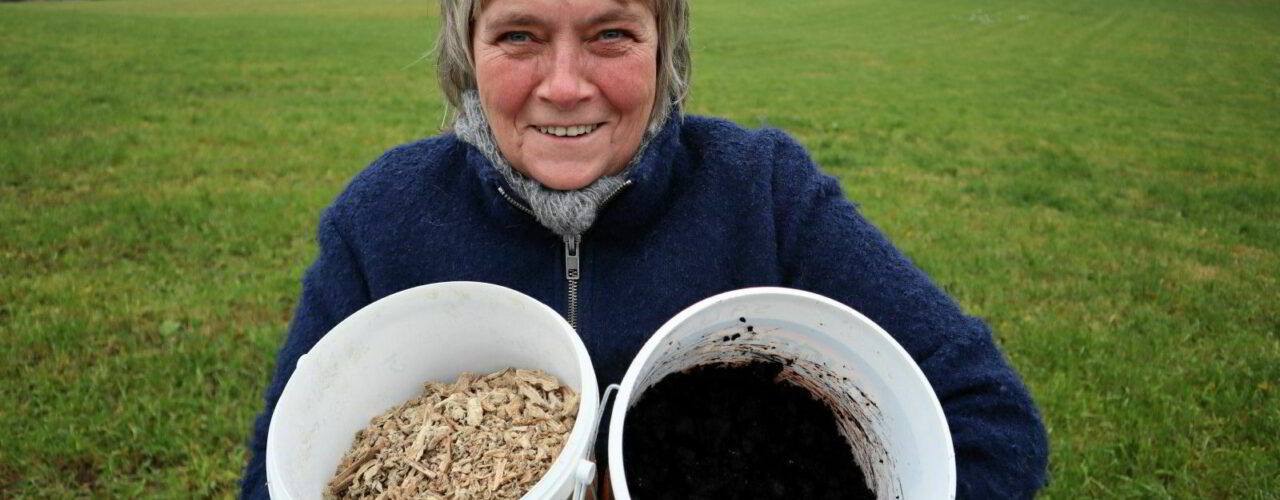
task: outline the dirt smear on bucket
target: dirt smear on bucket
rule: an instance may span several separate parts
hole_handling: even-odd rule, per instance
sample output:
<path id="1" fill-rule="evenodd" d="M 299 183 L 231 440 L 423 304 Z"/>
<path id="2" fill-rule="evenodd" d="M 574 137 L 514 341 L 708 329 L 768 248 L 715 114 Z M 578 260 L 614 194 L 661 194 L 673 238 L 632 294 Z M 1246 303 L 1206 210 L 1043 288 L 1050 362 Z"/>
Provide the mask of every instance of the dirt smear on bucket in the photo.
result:
<path id="1" fill-rule="evenodd" d="M 684 498 L 875 499 L 840 428 L 836 413 L 806 389 L 788 381 L 785 363 L 758 361 L 749 363 L 704 365 L 669 375 L 647 390 L 629 411 L 622 440 L 628 488 L 635 499 Z"/>

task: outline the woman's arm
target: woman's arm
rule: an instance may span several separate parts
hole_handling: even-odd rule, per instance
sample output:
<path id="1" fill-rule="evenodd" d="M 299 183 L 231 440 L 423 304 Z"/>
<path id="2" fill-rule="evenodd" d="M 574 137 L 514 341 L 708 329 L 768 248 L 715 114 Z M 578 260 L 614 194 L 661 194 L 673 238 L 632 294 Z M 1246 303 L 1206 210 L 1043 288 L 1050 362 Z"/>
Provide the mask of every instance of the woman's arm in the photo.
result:
<path id="1" fill-rule="evenodd" d="M 251 457 L 241 482 L 241 499 L 268 499 L 266 484 L 265 457 L 267 434 L 272 414 L 285 386 L 295 369 L 298 358 L 310 350 L 331 328 L 370 301 L 365 276 L 339 228 L 336 205 L 325 212 L 317 229 L 318 255 L 303 277 L 302 295 L 286 339 L 276 357 L 276 373 L 266 392 L 266 409 L 255 421 L 250 442 Z"/>
<path id="2" fill-rule="evenodd" d="M 958 499 L 1031 498 L 1047 479 L 1048 437 L 1029 393 L 993 341 L 991 333 L 983 321 L 965 315 L 958 305 L 900 252 L 846 200 L 836 180 L 820 173 L 801 146 L 783 134 L 767 132 L 773 136 L 773 192 L 780 238 L 779 253 L 787 285 L 825 295 L 855 308 L 886 330 L 909 352 L 931 383 L 943 407 L 951 432 L 956 455 L 958 479 Z"/>

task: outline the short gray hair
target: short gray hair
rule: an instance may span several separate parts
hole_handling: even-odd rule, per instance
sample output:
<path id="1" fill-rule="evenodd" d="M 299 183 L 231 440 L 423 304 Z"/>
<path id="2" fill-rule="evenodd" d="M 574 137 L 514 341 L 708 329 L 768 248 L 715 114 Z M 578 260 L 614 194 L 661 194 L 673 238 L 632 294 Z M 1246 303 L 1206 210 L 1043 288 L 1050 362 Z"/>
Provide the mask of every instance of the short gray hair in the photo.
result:
<path id="1" fill-rule="evenodd" d="M 681 113 L 688 94 L 692 69 L 689 43 L 688 0 L 642 0 L 654 12 L 658 31 L 658 66 L 655 105 L 650 117 L 649 126 L 651 130 L 663 123 L 671 112 Z M 484 0 L 440 0 L 441 24 L 436 47 L 438 81 L 450 107 L 456 111 L 447 118 L 451 125 L 457 118 L 456 110 L 462 109 L 462 93 L 467 90 L 476 89 L 475 71 L 471 51 L 471 32 L 475 18 L 480 14 Z"/>

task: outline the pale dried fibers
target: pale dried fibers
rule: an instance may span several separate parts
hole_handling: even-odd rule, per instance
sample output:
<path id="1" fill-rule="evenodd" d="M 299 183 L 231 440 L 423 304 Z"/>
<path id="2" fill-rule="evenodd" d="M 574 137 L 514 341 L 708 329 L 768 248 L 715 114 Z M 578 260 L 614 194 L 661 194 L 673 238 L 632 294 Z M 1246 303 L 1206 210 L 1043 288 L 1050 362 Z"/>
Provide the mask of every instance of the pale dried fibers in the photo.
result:
<path id="1" fill-rule="evenodd" d="M 579 395 L 547 374 L 536 370 L 507 369 L 480 377 L 465 373 L 451 384 L 428 382 L 422 395 L 374 418 L 368 427 L 358 432 L 353 447 L 344 457 L 325 493 L 325 499 L 519 499 L 541 478 L 562 449 L 575 420 Z"/>

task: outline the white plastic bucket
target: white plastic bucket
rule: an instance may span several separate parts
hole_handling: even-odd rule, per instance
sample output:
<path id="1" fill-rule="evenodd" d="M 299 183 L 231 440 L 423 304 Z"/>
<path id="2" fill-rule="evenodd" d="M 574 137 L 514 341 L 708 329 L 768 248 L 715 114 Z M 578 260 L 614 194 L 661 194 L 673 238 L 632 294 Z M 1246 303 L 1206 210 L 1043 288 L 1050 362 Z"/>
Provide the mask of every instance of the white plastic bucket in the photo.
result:
<path id="1" fill-rule="evenodd" d="M 870 490 L 883 499 L 947 499 L 955 497 L 956 482 L 955 461 L 950 434 L 941 406 L 926 378 L 902 347 L 873 322 L 847 306 L 815 294 L 783 288 L 752 288 L 723 293 L 695 304 L 668 321 L 645 344 L 631 364 L 623 380 L 611 415 L 608 448 L 610 482 L 616 499 L 630 500 L 623 452 L 623 438 L 627 412 L 647 389 L 669 374 L 705 364 L 759 360 L 790 360 L 794 362 L 783 374 L 831 403 L 841 421 L 841 431 L 852 444 Z"/>
<path id="2" fill-rule="evenodd" d="M 487 373 L 510 367 L 544 370 L 578 392 L 581 400 L 575 423 L 564 448 L 545 475 L 523 498 L 563 500 L 595 479 L 594 464 L 586 460 L 596 434 L 599 395 L 594 370 L 584 345 L 569 324 L 552 309 L 529 297 L 501 286 L 470 282 L 451 282 L 420 286 L 391 295 L 366 306 L 337 325 L 301 358 L 279 401 L 270 424 L 266 460 L 268 487 L 272 499 L 318 499 L 335 472 L 344 453 L 350 449 L 356 432 L 366 426 L 372 418 L 420 393 L 425 381 L 452 381 L 462 372 Z"/>

